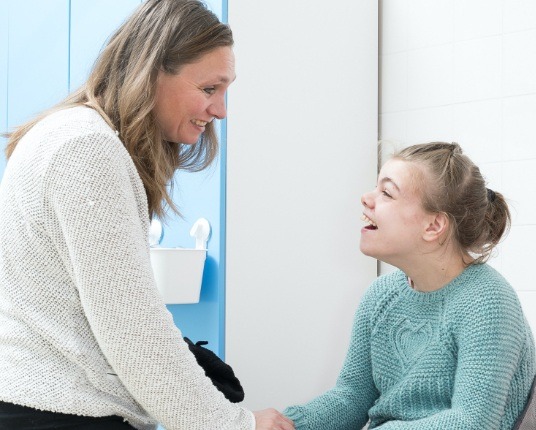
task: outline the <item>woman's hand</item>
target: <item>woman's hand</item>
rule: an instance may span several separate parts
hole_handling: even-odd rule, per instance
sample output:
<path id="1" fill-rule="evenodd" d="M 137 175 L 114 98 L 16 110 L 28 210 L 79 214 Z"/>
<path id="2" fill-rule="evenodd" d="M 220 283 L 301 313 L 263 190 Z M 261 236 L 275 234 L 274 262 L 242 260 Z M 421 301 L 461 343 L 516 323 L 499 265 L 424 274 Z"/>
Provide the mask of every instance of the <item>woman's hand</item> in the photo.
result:
<path id="1" fill-rule="evenodd" d="M 266 410 L 258 411 L 254 412 L 256 423 L 255 430 L 294 430 L 295 428 L 292 421 L 283 415 L 275 409 L 264 409 Z"/>

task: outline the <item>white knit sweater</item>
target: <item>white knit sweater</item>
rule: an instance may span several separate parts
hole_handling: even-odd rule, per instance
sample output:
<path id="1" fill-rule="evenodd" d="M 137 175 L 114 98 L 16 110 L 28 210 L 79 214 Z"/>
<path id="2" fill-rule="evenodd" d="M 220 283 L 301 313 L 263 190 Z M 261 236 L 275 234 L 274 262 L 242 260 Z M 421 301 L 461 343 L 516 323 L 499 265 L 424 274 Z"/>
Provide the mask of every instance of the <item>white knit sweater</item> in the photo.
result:
<path id="1" fill-rule="evenodd" d="M 44 410 L 91 416 L 120 415 L 138 429 L 154 429 L 158 421 L 168 430 L 251 430 L 255 428 L 254 418 L 251 412 L 227 401 L 204 374 L 189 351 L 156 289 L 150 264 L 147 235 L 149 221 L 145 191 L 132 160 L 116 134 L 94 110 L 83 106 L 54 113 L 37 124 L 20 142 L 8 163 L 0 187 L 0 400 Z"/>

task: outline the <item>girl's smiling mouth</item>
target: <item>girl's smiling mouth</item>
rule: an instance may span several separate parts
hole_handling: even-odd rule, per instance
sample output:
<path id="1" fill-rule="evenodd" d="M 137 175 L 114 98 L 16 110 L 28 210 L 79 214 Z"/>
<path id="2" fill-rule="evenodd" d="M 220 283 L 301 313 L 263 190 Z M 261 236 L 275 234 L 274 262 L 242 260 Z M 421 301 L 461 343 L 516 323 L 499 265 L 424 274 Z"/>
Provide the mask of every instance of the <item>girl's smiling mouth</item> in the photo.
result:
<path id="1" fill-rule="evenodd" d="M 368 230 L 375 230 L 378 228 L 376 223 L 367 216 L 364 213 L 361 218 L 361 219 L 367 223 L 367 224 L 364 228 Z"/>

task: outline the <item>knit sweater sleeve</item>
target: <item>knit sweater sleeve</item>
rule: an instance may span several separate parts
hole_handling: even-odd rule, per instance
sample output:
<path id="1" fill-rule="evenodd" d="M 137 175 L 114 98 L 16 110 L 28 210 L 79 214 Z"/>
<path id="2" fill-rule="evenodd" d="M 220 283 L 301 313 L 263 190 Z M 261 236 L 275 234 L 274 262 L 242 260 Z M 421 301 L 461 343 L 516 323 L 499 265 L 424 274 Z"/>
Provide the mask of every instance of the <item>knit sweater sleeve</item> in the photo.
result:
<path id="1" fill-rule="evenodd" d="M 510 289 L 500 289 L 493 285 L 482 285 L 469 297 L 464 297 L 451 319 L 458 360 L 453 393 L 450 408 L 422 419 L 411 421 L 390 421 L 376 428 L 383 430 L 438 430 L 442 429 L 459 430 L 494 430 L 499 429 L 508 399 L 508 392 L 511 385 L 517 383 L 513 379 L 516 368 L 525 352 L 525 326 L 522 313 L 514 291 Z"/>
<path id="2" fill-rule="evenodd" d="M 349 349 L 344 364 L 337 381 L 335 387 L 304 405 L 288 407 L 283 413 L 294 421 L 296 430 L 352 430 L 361 429 L 366 423 L 368 419 L 367 411 L 378 396 L 372 377 L 370 353 L 371 321 L 375 300 L 372 293 L 372 289 L 369 289 L 358 307 L 354 320 Z"/>
<path id="3" fill-rule="evenodd" d="M 96 132 L 82 137 L 74 138 L 62 145 L 50 162 L 43 180 L 43 204 L 46 228 L 78 290 L 81 304 L 94 336 L 110 367 L 109 376 L 118 380 L 147 412 L 168 429 L 204 430 L 208 429 L 251 430 L 255 427 L 253 414 L 237 405 L 229 403 L 204 374 L 182 338 L 181 332 L 177 329 L 156 288 L 151 268 L 146 233 L 146 222 L 140 214 L 148 216 L 146 202 L 139 197 L 143 191 L 139 177 L 133 177 L 134 167 L 131 159 L 119 140 L 112 133 Z"/>

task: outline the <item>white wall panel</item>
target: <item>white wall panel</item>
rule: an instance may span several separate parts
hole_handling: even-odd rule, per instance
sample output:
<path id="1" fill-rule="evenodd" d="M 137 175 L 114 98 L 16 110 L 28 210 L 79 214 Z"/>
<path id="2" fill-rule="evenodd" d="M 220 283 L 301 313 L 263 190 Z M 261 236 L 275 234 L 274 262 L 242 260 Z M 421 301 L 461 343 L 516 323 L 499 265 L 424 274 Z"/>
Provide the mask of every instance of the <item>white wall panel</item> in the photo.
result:
<path id="1" fill-rule="evenodd" d="M 454 68 L 454 102 L 462 102 L 500 97 L 501 93 L 501 37 L 489 37 L 480 39 L 459 42 L 454 45 L 454 56 L 453 60 Z"/>
<path id="2" fill-rule="evenodd" d="M 536 291 L 518 291 L 518 295 L 522 305 L 526 317 L 531 327 L 533 334 L 536 333 L 536 312 L 533 311 L 536 309 Z"/>
<path id="3" fill-rule="evenodd" d="M 502 0 L 503 6 L 503 29 L 504 33 L 521 31 L 536 28 L 536 2 L 533 0 Z"/>
<path id="4" fill-rule="evenodd" d="M 382 86 L 380 90 L 380 103 L 382 112 L 403 111 L 407 109 L 408 105 L 408 57 L 407 53 L 403 52 L 383 56 L 381 60 L 381 64 Z"/>
<path id="5" fill-rule="evenodd" d="M 408 68 L 407 72 L 408 90 L 408 109 L 418 109 L 433 106 L 440 106 L 453 103 L 453 75 L 452 71 L 453 55 L 454 51 L 453 44 L 444 44 L 437 47 L 408 51 Z"/>
<path id="6" fill-rule="evenodd" d="M 408 9 L 408 2 L 414 0 L 384 0 L 382 9 L 380 11 L 381 15 L 380 28 L 381 45 L 384 54 L 389 54 L 408 50 L 408 27 L 407 23 Z M 385 27 L 386 31 L 381 30 Z"/>
<path id="7" fill-rule="evenodd" d="M 510 279 L 515 289 L 532 288 L 529 268 L 533 251 L 536 208 L 532 192 L 527 192 L 536 182 L 536 147 L 533 143 L 535 132 L 536 94 L 536 3 L 532 0 L 469 0 L 411 1 L 394 4 L 394 0 L 381 0 L 381 31 L 380 40 L 389 42 L 380 46 L 381 59 L 393 55 L 394 38 L 401 37 L 401 29 L 405 23 L 409 32 L 406 51 L 401 43 L 397 45 L 396 56 L 408 56 L 408 69 L 384 68 L 381 83 L 382 99 L 389 100 L 391 106 L 396 105 L 398 88 L 391 83 L 407 80 L 408 109 L 396 112 L 396 116 L 381 105 L 380 135 L 399 141 L 404 145 L 432 140 L 458 141 L 466 152 L 480 167 L 491 187 L 503 193 L 510 203 L 514 225 L 511 233 L 498 248 L 490 262 Z M 391 267 L 381 264 L 381 273 L 389 271 Z M 405 129 L 402 118 L 407 118 Z M 530 303 L 525 309 L 534 309 Z"/>
<path id="8" fill-rule="evenodd" d="M 503 92 L 503 96 L 521 95 L 536 92 L 536 30 L 526 31 L 503 35 L 503 79 L 502 84 Z"/>
<path id="9" fill-rule="evenodd" d="M 448 105 L 425 109 L 413 110 L 407 112 L 407 142 L 414 143 L 419 143 L 427 141 L 440 140 L 444 140 L 448 141 L 452 140 L 453 116 L 453 110 L 452 106 Z"/>
<path id="10" fill-rule="evenodd" d="M 514 225 L 524 225 L 535 224 L 536 210 L 536 199 L 534 199 L 532 194 L 529 190 L 536 184 L 536 159 L 530 159 L 528 160 L 505 162 L 503 165 L 503 188 L 502 190 L 509 200 L 512 212 Z"/>
<path id="11" fill-rule="evenodd" d="M 502 255 L 504 267 L 502 273 L 511 283 L 516 289 L 525 291 L 527 290 L 536 292 L 536 284 L 533 276 L 527 275 L 530 273 L 528 269 L 534 262 L 534 243 L 536 243 L 536 225 L 526 225 L 524 226 L 513 226 L 509 234 L 508 238 L 504 243 Z M 536 310 L 534 307 L 532 313 Z"/>
<path id="12" fill-rule="evenodd" d="M 281 408 L 292 403 L 305 401 L 333 386 L 345 356 L 354 312 L 363 292 L 376 275 L 376 262 L 360 254 L 359 247 L 361 206 L 360 195 L 374 185 L 376 178 L 377 103 L 377 3 L 343 0 L 330 7 L 319 1 L 306 2 L 229 0 L 229 21 L 236 39 L 237 79 L 229 90 L 227 213 L 227 319 L 226 358 L 242 381 L 246 392 L 245 404 L 253 409 L 273 406 Z"/>
<path id="13" fill-rule="evenodd" d="M 502 0 L 454 0 L 454 41 L 467 40 L 501 34 L 502 30 Z"/>
<path id="14" fill-rule="evenodd" d="M 453 41 L 454 29 L 454 11 L 453 4 L 454 0 L 409 0 L 407 4 L 408 6 L 407 16 L 408 38 L 408 49 L 410 50 L 450 43 Z M 391 30 L 385 29 L 388 33 Z"/>
<path id="15" fill-rule="evenodd" d="M 509 98 L 505 98 L 503 102 L 503 132 L 509 143 L 503 147 L 503 160 L 511 160 L 536 159 L 536 146 L 534 140 L 534 136 L 536 136 L 536 94 L 529 95 Z"/>
<path id="16" fill-rule="evenodd" d="M 453 139 L 458 142 L 465 143 L 470 142 L 470 145 L 464 145 L 467 154 L 475 160 L 479 160 L 480 163 L 499 162 L 502 158 L 502 104 L 500 100 L 496 99 L 474 101 L 453 105 L 453 129 L 449 131 L 453 134 Z"/>

